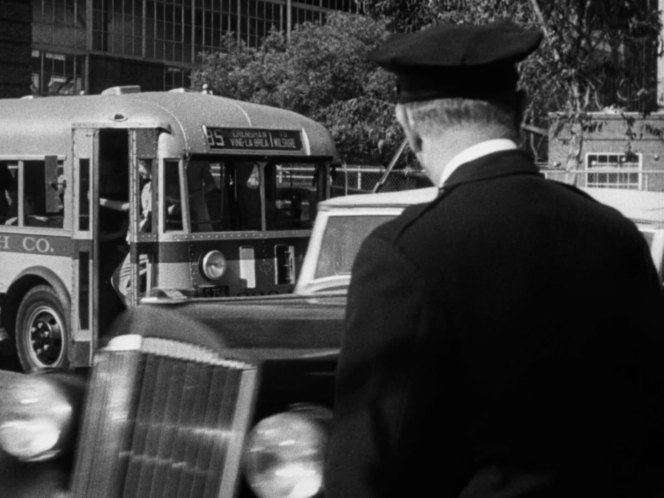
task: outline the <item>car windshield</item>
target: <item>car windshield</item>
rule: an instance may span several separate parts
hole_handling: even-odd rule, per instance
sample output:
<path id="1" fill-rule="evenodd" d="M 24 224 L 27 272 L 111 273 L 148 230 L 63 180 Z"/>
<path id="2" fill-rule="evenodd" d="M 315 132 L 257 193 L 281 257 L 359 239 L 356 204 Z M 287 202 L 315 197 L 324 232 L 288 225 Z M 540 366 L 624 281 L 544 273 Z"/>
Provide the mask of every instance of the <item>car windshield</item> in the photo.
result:
<path id="1" fill-rule="evenodd" d="M 364 214 L 360 215 L 333 215 L 329 216 L 321 241 L 321 249 L 313 278 L 318 279 L 330 277 L 350 275 L 353 262 L 363 240 L 371 231 L 381 224 L 394 218 L 394 215 L 371 215 Z"/>

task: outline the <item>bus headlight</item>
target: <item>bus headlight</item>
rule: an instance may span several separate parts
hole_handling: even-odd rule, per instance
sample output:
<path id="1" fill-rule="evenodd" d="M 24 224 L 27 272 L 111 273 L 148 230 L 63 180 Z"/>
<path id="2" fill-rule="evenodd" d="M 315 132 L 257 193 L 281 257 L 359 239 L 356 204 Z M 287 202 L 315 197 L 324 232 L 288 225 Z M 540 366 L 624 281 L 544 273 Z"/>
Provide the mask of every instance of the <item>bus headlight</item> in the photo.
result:
<path id="1" fill-rule="evenodd" d="M 213 250 L 204 255 L 201 262 L 201 268 L 205 277 L 210 280 L 218 280 L 225 274 L 227 264 L 225 256 L 219 250 Z"/>
<path id="2" fill-rule="evenodd" d="M 70 439 L 74 422 L 74 409 L 72 401 L 63 388 L 54 380 L 42 375 L 26 375 L 18 377 L 12 384 L 2 391 L 3 398 L 0 407 L 0 445 L 5 452 L 23 461 L 39 461 L 51 459 L 59 455 L 65 450 Z"/>
<path id="3" fill-rule="evenodd" d="M 244 461 L 246 478 L 253 491 L 261 498 L 306 498 L 314 496 L 323 488 L 323 468 L 325 448 L 328 436 L 326 423 L 331 419 L 331 411 L 322 407 L 307 407 L 288 412 L 284 412 L 262 419 L 250 432 L 245 450 Z"/>

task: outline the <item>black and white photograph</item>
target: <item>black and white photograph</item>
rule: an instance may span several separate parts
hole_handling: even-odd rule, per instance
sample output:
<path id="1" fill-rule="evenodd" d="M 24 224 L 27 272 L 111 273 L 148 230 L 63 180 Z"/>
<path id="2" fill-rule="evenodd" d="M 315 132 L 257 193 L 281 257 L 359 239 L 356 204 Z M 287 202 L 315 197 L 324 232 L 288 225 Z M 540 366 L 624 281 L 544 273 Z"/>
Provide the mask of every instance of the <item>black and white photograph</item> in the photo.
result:
<path id="1" fill-rule="evenodd" d="M 664 0 L 0 0 L 0 498 L 664 498 Z"/>

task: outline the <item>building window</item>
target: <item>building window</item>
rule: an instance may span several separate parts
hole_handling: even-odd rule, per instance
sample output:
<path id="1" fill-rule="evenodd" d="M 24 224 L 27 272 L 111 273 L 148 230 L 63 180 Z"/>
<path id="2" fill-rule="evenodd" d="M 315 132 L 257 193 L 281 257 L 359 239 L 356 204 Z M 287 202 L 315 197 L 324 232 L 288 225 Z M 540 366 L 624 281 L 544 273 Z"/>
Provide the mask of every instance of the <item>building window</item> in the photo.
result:
<path id="1" fill-rule="evenodd" d="M 93 49 L 120 55 L 143 57 L 143 0 L 93 0 Z"/>
<path id="2" fill-rule="evenodd" d="M 32 38 L 35 45 L 43 47 L 48 46 L 51 50 L 70 49 L 84 50 L 86 46 L 86 0 L 33 0 L 33 19 Z"/>
<path id="3" fill-rule="evenodd" d="M 165 90 L 169 90 L 179 88 L 187 88 L 189 85 L 189 74 L 184 70 L 180 68 L 174 67 L 166 67 L 164 71 L 163 88 Z"/>
<path id="4" fill-rule="evenodd" d="M 234 0 L 225 0 L 213 2 L 207 0 L 201 3 L 197 3 L 195 9 L 192 29 L 194 34 L 194 54 L 191 55 L 193 61 L 199 52 L 212 52 L 220 49 L 224 33 L 237 32 L 237 2 Z"/>
<path id="5" fill-rule="evenodd" d="M 586 156 L 586 167 L 587 177 L 586 186 L 591 187 L 614 188 L 642 189 L 642 154 L 631 154 L 629 158 L 623 153 L 588 153 Z"/>
<path id="6" fill-rule="evenodd" d="M 246 32 L 245 41 L 250 46 L 257 47 L 269 33 L 273 29 L 283 29 L 283 11 L 282 6 L 269 1 L 264 1 L 260 0 L 252 4 L 249 4 L 246 19 Z"/>
<path id="7" fill-rule="evenodd" d="M 45 96 L 52 95 L 73 95 L 81 93 L 84 89 L 83 75 L 84 71 L 84 56 L 78 56 L 33 50 L 32 55 L 32 82 L 31 89 L 33 95 Z"/>
<path id="8" fill-rule="evenodd" d="M 226 35 L 230 35 L 252 47 L 259 46 L 272 29 L 288 33 L 299 23 L 308 22 L 322 23 L 330 11 L 358 12 L 356 0 L 122 0 L 33 0 L 33 47 L 56 52 L 85 52 L 91 47 L 93 51 L 133 58 L 145 58 L 183 66 L 194 64 L 199 53 L 219 50 Z M 88 13 L 92 23 L 90 31 L 92 39 L 88 41 Z M 89 5 L 92 12 L 86 12 Z"/>

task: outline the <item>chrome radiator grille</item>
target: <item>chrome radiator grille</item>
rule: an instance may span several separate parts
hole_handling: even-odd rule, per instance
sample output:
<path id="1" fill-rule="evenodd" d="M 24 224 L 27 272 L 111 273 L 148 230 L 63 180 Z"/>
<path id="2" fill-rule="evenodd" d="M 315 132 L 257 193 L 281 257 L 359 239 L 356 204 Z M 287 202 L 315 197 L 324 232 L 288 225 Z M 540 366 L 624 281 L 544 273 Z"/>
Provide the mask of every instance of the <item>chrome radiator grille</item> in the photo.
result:
<path id="1" fill-rule="evenodd" d="M 139 350 L 104 350 L 97 355 L 88 394 L 75 465 L 72 494 L 76 497 L 231 497 L 235 492 L 239 475 L 241 450 L 251 417 L 257 369 L 249 363 L 225 360 L 202 348 L 159 339 L 142 338 Z"/>

